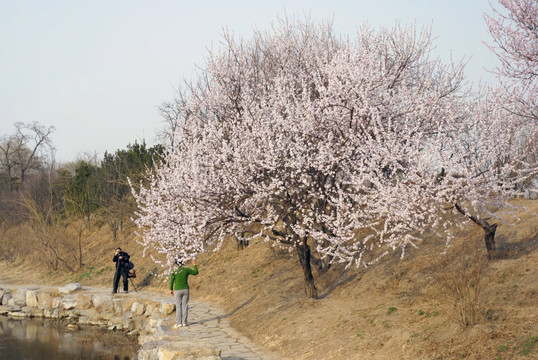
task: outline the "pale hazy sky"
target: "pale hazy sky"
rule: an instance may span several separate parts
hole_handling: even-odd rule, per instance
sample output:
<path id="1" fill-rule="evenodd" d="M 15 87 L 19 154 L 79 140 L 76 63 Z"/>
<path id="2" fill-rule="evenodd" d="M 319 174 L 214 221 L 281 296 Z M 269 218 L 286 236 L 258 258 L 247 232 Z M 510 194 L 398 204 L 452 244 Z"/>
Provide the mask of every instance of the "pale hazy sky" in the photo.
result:
<path id="1" fill-rule="evenodd" d="M 333 19 L 334 29 L 341 35 L 351 35 L 364 23 L 391 27 L 397 19 L 403 24 L 416 23 L 417 27 L 431 25 L 438 53 L 443 59 L 470 57 L 466 72 L 470 81 L 477 83 L 480 79 L 492 82 L 493 77 L 483 69 L 492 68 L 498 60 L 481 41 L 491 42 L 483 18 L 483 11 L 490 12 L 488 0 L 365 0 L 333 1 L 299 0 L 230 1 L 101 0 L 84 1 L 66 0 L 0 0 L 0 136 L 13 132 L 13 123 L 37 121 L 46 126 L 54 125 L 56 129 L 52 139 L 57 150 L 56 156 L 59 161 L 71 161 L 84 152 L 113 152 L 143 138 L 151 145 L 155 143 L 157 131 L 164 126 L 157 109 L 160 104 L 173 98 L 175 90 L 181 82 L 194 76 L 195 65 L 202 65 L 208 48 L 219 42 L 223 27 L 247 38 L 254 28 L 265 29 L 279 16 L 309 17 L 314 20 Z"/>

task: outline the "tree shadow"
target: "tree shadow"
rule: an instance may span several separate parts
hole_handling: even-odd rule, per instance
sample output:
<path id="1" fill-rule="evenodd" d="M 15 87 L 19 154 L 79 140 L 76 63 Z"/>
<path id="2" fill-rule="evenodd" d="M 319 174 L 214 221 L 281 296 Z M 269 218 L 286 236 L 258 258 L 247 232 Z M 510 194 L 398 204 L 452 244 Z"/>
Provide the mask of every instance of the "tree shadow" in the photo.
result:
<path id="1" fill-rule="evenodd" d="M 231 316 L 244 307 L 252 302 L 256 297 L 256 295 L 255 295 L 248 300 L 240 305 L 236 308 L 230 312 L 219 316 L 217 316 L 210 318 L 192 322 L 192 324 L 202 324 L 208 322 L 222 319 L 227 318 Z"/>
<path id="2" fill-rule="evenodd" d="M 155 276 L 157 273 L 157 268 L 154 268 L 154 269 L 150 271 L 138 285 L 138 288 L 142 288 L 146 287 L 150 285 L 152 280 Z"/>
<path id="3" fill-rule="evenodd" d="M 498 245 L 497 247 L 495 259 L 517 259 L 537 249 L 538 249 L 538 232 L 533 236 L 524 241 L 516 243 L 510 243 L 506 237 L 497 237 L 497 241 Z"/>
<path id="4" fill-rule="evenodd" d="M 357 272 L 354 273 L 346 276 L 344 274 L 338 278 L 338 280 L 331 283 L 328 289 L 324 294 L 318 295 L 318 299 L 320 300 L 325 298 L 333 292 L 336 288 L 345 284 L 355 279 L 360 274 Z"/>

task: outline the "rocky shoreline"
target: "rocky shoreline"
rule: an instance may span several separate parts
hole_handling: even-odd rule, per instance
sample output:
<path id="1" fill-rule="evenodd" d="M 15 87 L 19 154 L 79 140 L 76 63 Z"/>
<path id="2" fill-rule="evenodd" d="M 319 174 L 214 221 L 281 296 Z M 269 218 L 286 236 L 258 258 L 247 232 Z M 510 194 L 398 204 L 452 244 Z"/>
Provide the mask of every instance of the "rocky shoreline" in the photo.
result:
<path id="1" fill-rule="evenodd" d="M 41 318 L 60 319 L 66 322 L 67 326 L 74 328 L 80 325 L 91 325 L 105 327 L 109 330 L 123 331 L 132 336 L 137 336 L 141 347 L 138 353 L 138 360 L 187 359 L 195 359 L 208 360 L 221 359 L 221 350 L 203 339 L 191 336 L 187 339 L 179 334 L 169 331 L 173 321 L 174 305 L 171 298 L 164 298 L 148 293 L 112 294 L 103 289 L 83 288 L 78 282 L 61 287 L 13 286 L 0 286 L 0 315 L 15 318 Z"/>

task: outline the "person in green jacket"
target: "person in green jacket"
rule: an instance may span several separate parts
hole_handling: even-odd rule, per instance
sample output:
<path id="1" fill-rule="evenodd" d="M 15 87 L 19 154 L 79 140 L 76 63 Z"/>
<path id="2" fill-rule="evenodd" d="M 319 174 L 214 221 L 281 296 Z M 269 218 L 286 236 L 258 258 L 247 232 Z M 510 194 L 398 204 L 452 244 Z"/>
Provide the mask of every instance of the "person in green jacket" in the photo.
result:
<path id="1" fill-rule="evenodd" d="M 184 266 L 184 261 L 176 261 L 176 265 L 178 265 L 178 269 L 172 272 L 170 282 L 170 290 L 175 299 L 176 309 L 176 323 L 173 328 L 187 326 L 188 308 L 189 294 L 188 275 L 198 275 L 198 268 L 194 258 L 192 260 L 193 270 Z"/>

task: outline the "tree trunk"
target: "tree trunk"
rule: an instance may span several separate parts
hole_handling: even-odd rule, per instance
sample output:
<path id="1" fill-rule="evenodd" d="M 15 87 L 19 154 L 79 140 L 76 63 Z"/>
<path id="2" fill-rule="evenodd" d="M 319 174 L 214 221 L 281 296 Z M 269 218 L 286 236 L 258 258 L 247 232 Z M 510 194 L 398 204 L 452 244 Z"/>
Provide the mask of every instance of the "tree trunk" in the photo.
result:
<path id="1" fill-rule="evenodd" d="M 317 290 L 314 283 L 314 278 L 312 273 L 311 262 L 311 254 L 309 245 L 306 244 L 305 240 L 302 245 L 295 247 L 303 270 L 305 281 L 305 291 L 307 296 L 314 299 L 318 298 Z"/>
<path id="2" fill-rule="evenodd" d="M 319 254 L 318 253 L 319 258 L 317 258 L 313 256 L 311 258 L 312 263 L 320 273 L 325 273 L 330 269 L 331 265 L 329 262 L 322 258 L 323 257 Z"/>
<path id="3" fill-rule="evenodd" d="M 83 265 L 82 256 L 82 235 L 84 230 L 81 226 L 81 228 L 79 228 L 78 237 L 78 258 L 79 266 L 81 269 Z"/>
<path id="4" fill-rule="evenodd" d="M 496 257 L 497 253 L 495 241 L 495 235 L 497 224 L 492 224 L 490 225 L 487 221 L 479 219 L 476 217 L 467 213 L 462 209 L 460 205 L 456 203 L 455 206 L 456 210 L 462 214 L 470 219 L 484 230 L 485 234 L 485 239 L 484 237 L 486 247 L 488 254 L 488 258 L 491 259 Z"/>
<path id="5" fill-rule="evenodd" d="M 495 239 L 494 239 L 497 226 L 497 224 L 488 225 L 490 224 L 487 222 L 483 222 L 485 223 L 483 227 L 483 228 L 485 232 L 485 242 L 488 253 L 488 257 L 489 259 L 494 258 L 497 256 L 497 252 L 496 248 Z"/>

